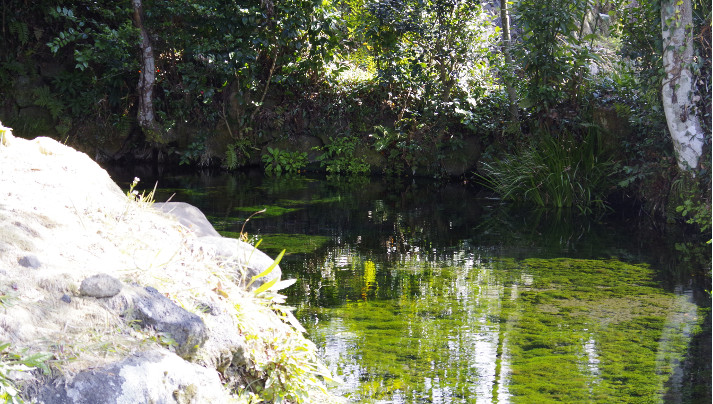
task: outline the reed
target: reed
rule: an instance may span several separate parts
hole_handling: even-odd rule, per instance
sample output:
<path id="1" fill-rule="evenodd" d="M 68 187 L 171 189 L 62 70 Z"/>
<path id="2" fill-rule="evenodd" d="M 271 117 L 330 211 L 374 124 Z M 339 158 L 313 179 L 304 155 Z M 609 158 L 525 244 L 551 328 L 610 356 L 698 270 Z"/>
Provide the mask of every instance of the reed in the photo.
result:
<path id="1" fill-rule="evenodd" d="M 538 137 L 527 146 L 514 153 L 497 160 L 483 164 L 483 175 L 480 176 L 482 184 L 499 194 L 504 199 L 545 208 L 576 208 L 581 212 L 587 214 L 607 208 L 606 197 L 615 186 L 618 171 L 617 166 L 601 145 L 600 132 L 595 128 L 589 128 L 583 136 L 567 133 L 556 136 L 545 134 Z"/>

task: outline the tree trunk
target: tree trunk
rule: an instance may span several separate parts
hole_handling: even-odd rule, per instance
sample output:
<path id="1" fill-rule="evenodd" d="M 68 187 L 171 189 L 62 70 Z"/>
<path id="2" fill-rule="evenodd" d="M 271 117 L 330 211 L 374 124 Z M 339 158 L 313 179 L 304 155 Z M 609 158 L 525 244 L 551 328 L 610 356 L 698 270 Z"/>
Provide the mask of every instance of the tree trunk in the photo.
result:
<path id="1" fill-rule="evenodd" d="M 137 118 L 139 125 L 144 131 L 148 141 L 160 142 L 160 127 L 156 121 L 153 103 L 153 92 L 155 80 L 155 60 L 150 39 L 142 21 L 142 0 L 132 0 L 132 4 L 134 13 L 134 24 L 140 30 L 141 40 L 140 46 L 141 52 L 141 67 L 138 84 L 139 104 Z"/>
<path id="2" fill-rule="evenodd" d="M 705 139 L 705 135 L 698 117 L 695 112 L 695 83 L 696 79 L 691 70 L 693 60 L 692 13 L 690 0 L 663 0 L 661 7 L 662 33 L 664 50 L 663 57 L 663 62 L 665 74 L 662 84 L 662 94 L 664 110 L 668 126 L 673 142 L 679 167 L 683 170 L 691 170 L 697 167 L 701 156 Z"/>
<path id="3" fill-rule="evenodd" d="M 500 0 L 500 7 L 502 30 L 503 51 L 505 63 L 505 69 L 504 80 L 510 104 L 509 107 L 511 122 L 519 124 L 519 117 L 517 93 L 512 83 L 512 69 L 513 63 L 510 50 L 511 46 L 510 24 L 508 8 L 507 7 L 507 0 Z"/>

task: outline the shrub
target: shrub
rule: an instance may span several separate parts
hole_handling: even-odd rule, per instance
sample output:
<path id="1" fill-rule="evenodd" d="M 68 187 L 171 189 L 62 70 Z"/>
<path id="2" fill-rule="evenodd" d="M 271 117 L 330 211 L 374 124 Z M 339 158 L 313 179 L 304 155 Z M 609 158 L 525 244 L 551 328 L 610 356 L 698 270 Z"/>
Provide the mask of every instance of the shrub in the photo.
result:
<path id="1" fill-rule="evenodd" d="M 359 140 L 355 137 L 343 137 L 330 138 L 330 142 L 323 147 L 323 153 L 319 158 L 321 164 L 326 170 L 328 174 L 335 175 L 361 175 L 368 174 L 370 169 L 369 165 L 365 162 L 363 157 L 356 157 L 356 148 Z"/>
<path id="2" fill-rule="evenodd" d="M 306 167 L 308 162 L 307 153 L 297 151 L 293 152 L 283 151 L 276 148 L 267 147 L 267 154 L 263 155 L 262 159 L 265 164 L 265 173 L 270 174 L 280 175 L 284 172 L 287 174 L 294 174 L 298 173 Z"/>

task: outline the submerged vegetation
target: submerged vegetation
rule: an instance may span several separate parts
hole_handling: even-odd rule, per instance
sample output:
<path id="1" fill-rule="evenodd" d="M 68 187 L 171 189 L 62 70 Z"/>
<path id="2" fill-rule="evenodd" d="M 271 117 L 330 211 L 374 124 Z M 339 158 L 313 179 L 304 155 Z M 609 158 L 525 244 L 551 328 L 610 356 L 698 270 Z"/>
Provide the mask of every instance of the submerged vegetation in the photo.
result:
<path id="1" fill-rule="evenodd" d="M 539 211 L 519 210 L 469 186 L 420 180 L 397 182 L 373 180 L 349 187 L 332 182 L 296 179 L 288 186 L 275 186 L 285 180 L 242 173 L 235 176 L 225 174 L 201 180 L 217 189 L 216 196 L 175 195 L 203 206 L 207 214 L 231 212 L 224 220 L 237 238 L 248 213 L 225 208 L 238 201 L 253 209 L 276 206 L 300 209 L 273 216 L 256 215 L 244 228 L 263 250 L 270 244 L 287 251 L 280 264 L 284 274 L 298 280 L 285 293 L 327 368 L 345 383 L 328 388 L 330 392 L 356 402 L 392 401 L 398 403 L 426 401 L 459 402 L 654 402 L 681 398 L 683 402 L 705 401 L 710 383 L 703 359 L 709 335 L 708 281 L 698 279 L 698 267 L 708 268 L 705 255 L 677 253 L 673 238 L 665 241 L 642 220 L 581 216 L 571 210 Z M 195 187 L 195 174 L 180 180 Z M 690 279 L 700 282 L 689 291 Z M 236 178 L 244 187 L 231 187 Z"/>
<path id="2" fill-rule="evenodd" d="M 680 398 L 682 382 L 675 373 L 687 354 L 688 344 L 706 317 L 687 297 L 662 291 L 652 279 L 653 272 L 648 266 L 630 264 L 615 260 L 539 259 L 517 260 L 492 258 L 469 265 L 447 265 L 414 261 L 402 261 L 386 268 L 377 268 L 375 283 L 361 299 L 331 308 L 302 307 L 302 317 L 321 319 L 309 327 L 322 347 L 330 347 L 330 367 L 346 381 L 339 392 L 356 401 L 394 400 L 400 402 L 440 399 L 454 403 L 507 400 L 513 402 L 659 402 L 669 395 Z M 349 283 L 361 281 L 366 288 L 367 280 L 355 276 Z M 369 261 L 364 260 L 363 272 L 366 277 Z"/>

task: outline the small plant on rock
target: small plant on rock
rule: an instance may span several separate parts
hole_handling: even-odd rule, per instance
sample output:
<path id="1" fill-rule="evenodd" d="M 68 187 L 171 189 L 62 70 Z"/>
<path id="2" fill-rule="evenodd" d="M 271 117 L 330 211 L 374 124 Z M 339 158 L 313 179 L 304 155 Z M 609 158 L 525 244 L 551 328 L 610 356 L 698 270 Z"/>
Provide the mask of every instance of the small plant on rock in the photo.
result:
<path id="1" fill-rule="evenodd" d="M 321 402 L 329 398 L 324 382 L 335 382 L 330 371 L 320 362 L 315 345 L 304 336 L 304 329 L 292 313 L 292 308 L 285 305 L 286 297 L 276 292 L 292 285 L 296 280 L 281 280 L 276 276 L 251 292 L 252 297 L 235 306 L 239 320 L 238 332 L 245 338 L 248 348 L 246 356 L 247 371 L 253 380 L 237 389 L 241 397 L 249 396 L 251 400 L 256 396 L 268 402 L 294 402 L 298 403 Z M 271 274 L 285 253 L 284 249 L 273 263 L 261 273 L 252 277 L 247 287 L 251 286 L 254 282 Z M 319 400 L 314 399 L 316 394 L 324 394 Z M 278 316 L 266 315 L 267 310 Z"/>
<path id="2" fill-rule="evenodd" d="M 24 351 L 20 354 L 10 351 L 10 343 L 2 343 L 0 346 L 0 402 L 5 403 L 25 403 L 20 396 L 19 391 L 13 380 L 12 373 L 30 371 L 36 368 L 40 369 L 45 373 L 49 373 L 49 369 L 46 363 L 52 356 L 48 354 L 40 354 L 40 353 L 28 355 Z"/>

